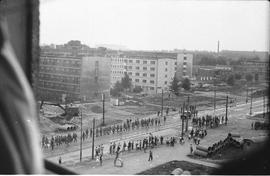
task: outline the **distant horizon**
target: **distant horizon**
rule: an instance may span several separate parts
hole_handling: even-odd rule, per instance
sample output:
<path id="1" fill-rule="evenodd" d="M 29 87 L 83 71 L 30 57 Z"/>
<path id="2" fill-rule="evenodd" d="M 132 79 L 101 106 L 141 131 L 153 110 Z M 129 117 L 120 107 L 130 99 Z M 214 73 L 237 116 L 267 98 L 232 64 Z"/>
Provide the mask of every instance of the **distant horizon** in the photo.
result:
<path id="1" fill-rule="evenodd" d="M 125 47 L 127 49 L 118 49 L 121 50 L 140 51 L 167 51 L 182 50 L 191 51 L 208 52 L 212 52 L 217 53 L 217 49 L 216 51 L 212 50 L 208 50 L 192 49 L 185 49 L 175 48 L 170 50 L 164 49 L 131 49 L 126 46 L 127 45 L 110 44 L 97 44 L 94 46 L 90 46 L 87 44 L 79 40 L 75 40 L 82 42 L 80 43 L 89 46 L 87 47 L 93 48 L 104 47 L 101 45 L 112 45 Z M 226 51 L 230 51 L 243 52 L 261 52 L 270 53 L 270 51 L 254 50 L 238 50 L 226 49 L 222 49 L 218 52 Z M 68 40 L 67 42 L 58 44 L 52 43 L 49 44 L 45 43 L 40 44 L 40 46 L 44 46 L 57 45 L 62 45 L 67 43 L 73 40 Z M 114 50 L 119 50 L 117 49 L 111 49 Z M 108 48 L 110 47 L 106 47 L 104 48 Z"/>

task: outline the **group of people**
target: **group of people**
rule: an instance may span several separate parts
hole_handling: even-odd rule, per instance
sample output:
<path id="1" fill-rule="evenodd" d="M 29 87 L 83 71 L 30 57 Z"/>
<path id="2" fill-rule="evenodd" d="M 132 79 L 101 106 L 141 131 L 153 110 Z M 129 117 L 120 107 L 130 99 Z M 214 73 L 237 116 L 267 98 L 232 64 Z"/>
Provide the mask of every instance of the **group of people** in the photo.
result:
<path id="1" fill-rule="evenodd" d="M 64 144 L 68 144 L 67 145 L 73 142 L 77 142 L 77 133 L 74 132 L 73 134 L 69 133 L 65 135 L 60 135 L 52 136 L 50 139 L 44 135 L 43 135 L 41 143 L 42 148 L 46 148 L 44 149 L 51 147 L 52 150 L 54 150 L 55 146 L 60 146 Z"/>
<path id="2" fill-rule="evenodd" d="M 166 115 L 162 118 L 158 116 L 159 117 L 146 118 L 138 119 L 126 119 L 125 123 L 111 125 L 107 126 L 102 126 L 95 128 L 94 132 L 92 128 L 88 128 L 82 132 L 82 140 L 84 141 L 88 139 L 93 137 L 93 132 L 95 136 L 96 137 L 102 137 L 100 136 L 119 134 L 123 132 L 126 132 L 137 129 L 141 129 L 145 128 L 146 129 L 152 127 L 157 127 L 161 126 L 162 120 L 164 125 L 166 121 Z M 44 136 L 42 138 L 42 147 L 45 148 L 49 148 L 50 145 L 52 150 L 53 150 L 55 146 L 59 146 L 63 144 L 69 144 L 72 142 L 77 142 L 77 134 L 75 131 L 73 134 L 69 133 L 66 135 L 61 135 L 53 136 L 49 139 L 48 137 Z"/>
<path id="3" fill-rule="evenodd" d="M 195 125 L 199 127 L 208 127 L 212 128 L 217 127 L 221 124 L 223 124 L 227 125 L 228 119 L 226 116 L 215 116 L 207 115 L 205 116 L 194 118 L 192 120 L 193 125 Z"/>

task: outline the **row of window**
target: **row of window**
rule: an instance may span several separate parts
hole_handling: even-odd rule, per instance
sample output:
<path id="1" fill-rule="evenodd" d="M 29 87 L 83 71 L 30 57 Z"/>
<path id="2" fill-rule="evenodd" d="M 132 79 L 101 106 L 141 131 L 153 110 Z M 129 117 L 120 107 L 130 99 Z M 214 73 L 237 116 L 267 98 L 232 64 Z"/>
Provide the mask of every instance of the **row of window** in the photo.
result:
<path id="1" fill-rule="evenodd" d="M 70 83 L 75 84 L 79 84 L 80 82 L 80 78 L 78 77 L 62 76 L 58 75 L 44 74 L 40 73 L 39 76 L 41 80 L 49 80 L 55 82 Z"/>
<path id="2" fill-rule="evenodd" d="M 69 67 L 74 66 L 80 66 L 81 64 L 80 60 L 76 59 L 76 60 L 69 59 L 71 60 L 66 60 L 62 58 L 60 59 L 49 59 L 41 57 L 41 61 L 40 59 L 41 64 L 48 65 L 56 65 L 71 66 Z"/>
<path id="3" fill-rule="evenodd" d="M 135 66 L 137 67 L 134 67 L 134 69 L 139 70 L 141 70 L 141 69 L 145 71 L 148 70 L 147 67 L 144 67 L 140 68 L 139 66 Z M 150 71 L 155 71 L 155 67 L 150 67 Z M 128 69 L 131 70 L 133 69 L 133 67 L 131 66 L 129 66 Z"/>
<path id="4" fill-rule="evenodd" d="M 125 68 L 126 70 L 127 66 L 121 65 L 120 65 L 112 65 L 112 68 Z"/>
<path id="5" fill-rule="evenodd" d="M 111 73 L 118 74 L 124 74 L 126 72 L 124 71 L 111 71 Z"/>
<path id="6" fill-rule="evenodd" d="M 154 80 L 150 80 L 149 83 L 151 84 L 155 84 L 155 81 Z M 135 79 L 134 81 L 137 83 L 141 82 L 140 81 L 140 79 Z M 147 80 L 143 80 L 145 79 L 141 80 L 142 83 L 147 83 Z"/>
<path id="7" fill-rule="evenodd" d="M 143 77 L 147 77 L 147 73 L 143 73 L 141 74 Z M 135 72 L 135 76 L 140 76 L 140 73 L 137 72 L 136 74 Z M 149 74 L 150 77 L 155 77 L 155 74 Z M 128 75 L 132 76 L 132 72 L 128 72 Z"/>
<path id="8" fill-rule="evenodd" d="M 43 72 L 41 71 L 45 72 L 49 72 L 53 73 L 51 72 L 58 74 L 68 74 L 79 75 L 81 70 L 80 69 L 70 68 L 57 67 L 47 66 L 40 66 L 40 71 Z"/>
<path id="9" fill-rule="evenodd" d="M 150 61 L 144 60 L 143 59 L 142 64 L 148 64 L 148 63 L 152 64 L 156 64 L 156 61 Z M 135 63 L 137 64 L 141 64 L 141 60 L 136 60 Z M 133 60 L 129 60 L 129 63 L 133 63 Z"/>
<path id="10" fill-rule="evenodd" d="M 69 85 L 58 83 L 48 82 L 44 81 L 43 83 L 41 80 L 40 85 L 41 87 L 54 89 L 57 90 L 73 91 L 75 92 L 75 91 L 79 92 L 80 91 L 80 87 L 76 85 Z"/>

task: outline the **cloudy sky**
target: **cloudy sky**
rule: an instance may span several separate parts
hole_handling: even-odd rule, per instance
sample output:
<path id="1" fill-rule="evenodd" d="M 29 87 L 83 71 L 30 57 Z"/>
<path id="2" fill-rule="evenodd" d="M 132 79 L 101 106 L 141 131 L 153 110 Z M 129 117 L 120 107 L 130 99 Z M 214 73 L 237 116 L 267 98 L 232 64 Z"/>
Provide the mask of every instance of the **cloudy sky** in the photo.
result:
<path id="1" fill-rule="evenodd" d="M 169 0 L 41 0 L 40 7 L 40 44 L 63 44 L 70 40 L 79 40 L 91 47 L 101 44 L 112 44 L 123 45 L 130 49 L 153 50 L 171 50 L 176 48 L 180 49 L 216 51 L 217 47 L 217 41 L 219 40 L 221 44 L 221 50 L 230 50 L 269 51 L 269 1 L 191 1 Z"/>

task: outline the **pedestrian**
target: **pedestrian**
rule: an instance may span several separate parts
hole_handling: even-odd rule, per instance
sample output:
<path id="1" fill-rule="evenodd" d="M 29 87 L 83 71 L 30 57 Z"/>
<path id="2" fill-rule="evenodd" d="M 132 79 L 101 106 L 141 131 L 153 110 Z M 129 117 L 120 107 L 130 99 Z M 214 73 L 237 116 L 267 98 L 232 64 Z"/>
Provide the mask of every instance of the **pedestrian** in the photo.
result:
<path id="1" fill-rule="evenodd" d="M 103 155 L 102 152 L 99 156 L 100 166 L 102 166 L 102 159 Z"/>
<path id="2" fill-rule="evenodd" d="M 149 157 L 148 161 L 152 161 L 153 159 L 153 154 L 151 150 L 149 152 Z"/>
<path id="3" fill-rule="evenodd" d="M 191 142 L 190 147 L 190 152 L 192 155 L 193 151 L 193 147 Z"/>
<path id="4" fill-rule="evenodd" d="M 58 162 L 60 165 L 62 163 L 62 159 L 60 155 Z"/>
<path id="5" fill-rule="evenodd" d="M 116 151 L 116 156 L 114 160 L 114 166 L 116 166 L 116 162 L 119 156 L 119 151 Z"/>

